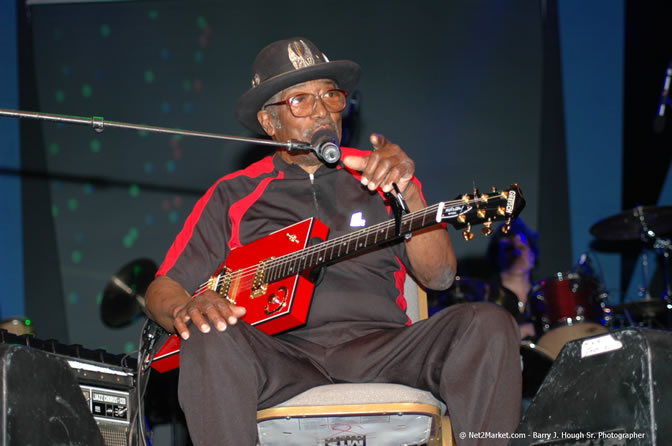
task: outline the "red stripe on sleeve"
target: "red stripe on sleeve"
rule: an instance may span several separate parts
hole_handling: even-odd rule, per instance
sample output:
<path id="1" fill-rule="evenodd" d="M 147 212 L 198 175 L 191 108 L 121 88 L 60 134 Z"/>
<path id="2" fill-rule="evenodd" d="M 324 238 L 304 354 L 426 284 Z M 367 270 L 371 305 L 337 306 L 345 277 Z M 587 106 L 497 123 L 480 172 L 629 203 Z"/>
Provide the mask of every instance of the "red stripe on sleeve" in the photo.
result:
<path id="1" fill-rule="evenodd" d="M 204 209 L 208 203 L 217 187 L 220 182 L 228 180 L 244 175 L 253 178 L 263 174 L 272 172 L 274 168 L 271 155 L 243 169 L 232 173 L 221 178 L 207 190 L 207 191 L 198 201 L 186 221 L 181 231 L 178 235 L 168 251 L 164 260 L 157 272 L 156 276 L 164 275 L 172 268 L 192 237 L 194 229 L 200 218 Z"/>
<path id="2" fill-rule="evenodd" d="M 404 288 L 407 272 L 406 268 L 397 255 L 395 257 L 400 265 L 400 269 L 394 273 L 395 281 L 396 288 L 398 289 L 399 293 L 396 300 L 397 305 L 404 311 L 406 311 L 408 304 L 406 299 L 404 295 Z M 406 325 L 411 325 L 412 322 L 409 316 Z"/>

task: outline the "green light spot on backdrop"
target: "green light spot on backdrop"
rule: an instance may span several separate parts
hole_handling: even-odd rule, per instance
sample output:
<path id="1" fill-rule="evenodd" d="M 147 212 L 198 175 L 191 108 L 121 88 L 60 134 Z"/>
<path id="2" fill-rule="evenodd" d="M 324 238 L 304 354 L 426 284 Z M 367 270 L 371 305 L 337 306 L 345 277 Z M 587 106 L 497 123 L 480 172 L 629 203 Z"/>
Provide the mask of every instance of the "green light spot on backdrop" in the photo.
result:
<path id="1" fill-rule="evenodd" d="M 149 135 L 149 132 L 145 130 L 138 130 L 138 135 L 142 137 L 145 137 Z"/>
<path id="2" fill-rule="evenodd" d="M 191 81 L 187 80 L 183 80 L 182 84 L 185 91 L 191 91 L 192 87 Z"/>
<path id="3" fill-rule="evenodd" d="M 87 98 L 91 97 L 92 93 L 92 87 L 88 84 L 84 84 L 81 89 L 82 96 L 86 98 Z"/>
<path id="4" fill-rule="evenodd" d="M 124 237 L 122 241 L 123 245 L 127 248 L 131 248 L 135 243 L 139 237 L 139 231 L 136 227 L 132 227 Z"/>
<path id="5" fill-rule="evenodd" d="M 144 74 L 145 82 L 147 83 L 151 83 L 154 81 L 155 77 L 155 76 L 152 70 L 146 70 Z"/>
<path id="6" fill-rule="evenodd" d="M 77 250 L 74 250 L 71 255 L 71 259 L 73 263 L 77 264 L 81 263 L 83 256 L 82 252 Z"/>
<path id="7" fill-rule="evenodd" d="M 197 16 L 197 25 L 200 29 L 204 29 L 208 25 L 207 21 L 203 16 L 199 16 L 198 18 Z"/>
<path id="8" fill-rule="evenodd" d="M 150 10 L 148 13 L 148 17 L 152 20 L 154 20 L 158 18 L 159 14 L 160 13 L 156 10 Z"/>
<path id="9" fill-rule="evenodd" d="M 169 219 L 172 223 L 176 223 L 178 221 L 179 217 L 177 211 L 172 210 L 169 214 Z"/>
<path id="10" fill-rule="evenodd" d="M 103 37 L 107 37 L 110 35 L 111 31 L 110 25 L 104 24 L 100 26 L 100 32 Z"/>
<path id="11" fill-rule="evenodd" d="M 131 197 L 138 197 L 140 193 L 140 187 L 136 184 L 134 184 L 129 187 L 129 193 Z"/>
<path id="12" fill-rule="evenodd" d="M 51 209 L 52 217 L 58 217 L 59 213 L 59 209 L 56 205 L 52 205 Z"/>
<path id="13" fill-rule="evenodd" d="M 73 305 L 77 304 L 79 300 L 79 296 L 78 294 L 74 292 L 70 292 L 68 295 L 68 300 L 69 304 Z"/>
<path id="14" fill-rule="evenodd" d="M 200 63 L 202 63 L 204 59 L 204 55 L 203 52 L 199 51 L 196 51 L 194 54 L 194 58 L 195 62 Z"/>
<path id="15" fill-rule="evenodd" d="M 49 152 L 51 155 L 55 155 L 59 153 L 60 152 L 60 148 L 59 144 L 55 143 L 51 143 L 48 148 Z"/>
<path id="16" fill-rule="evenodd" d="M 124 344 L 124 352 L 126 353 L 130 353 L 135 351 L 136 349 L 135 343 L 130 341 Z"/>
<path id="17" fill-rule="evenodd" d="M 101 146 L 102 148 L 101 142 L 97 139 L 93 139 L 90 144 L 90 148 L 92 152 L 97 153 L 101 151 Z"/>
<path id="18" fill-rule="evenodd" d="M 96 302 L 98 306 L 102 305 L 103 297 L 103 293 L 101 292 L 100 291 L 96 297 Z"/>
<path id="19" fill-rule="evenodd" d="M 65 99 L 65 92 L 62 90 L 57 90 L 55 93 L 55 98 L 58 103 L 63 103 Z"/>
<path id="20" fill-rule="evenodd" d="M 69 210 L 74 212 L 75 211 L 78 209 L 78 200 L 74 198 L 70 198 L 72 199 L 69 199 L 67 205 Z"/>

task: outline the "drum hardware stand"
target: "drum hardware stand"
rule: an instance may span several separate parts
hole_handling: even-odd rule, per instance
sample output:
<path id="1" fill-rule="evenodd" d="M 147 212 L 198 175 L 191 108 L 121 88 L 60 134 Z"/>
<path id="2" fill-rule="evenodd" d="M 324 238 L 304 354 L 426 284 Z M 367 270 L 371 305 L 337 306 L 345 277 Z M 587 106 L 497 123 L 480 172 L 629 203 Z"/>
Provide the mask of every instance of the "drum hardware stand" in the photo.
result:
<path id="1" fill-rule="evenodd" d="M 638 218 L 641 226 L 640 235 L 640 240 L 644 246 L 642 249 L 642 266 L 644 285 L 644 297 L 643 301 L 658 301 L 651 296 L 649 288 L 649 267 L 647 251 L 647 246 L 650 246 L 663 256 L 663 271 L 664 291 L 661 298 L 665 306 L 669 326 L 670 315 L 672 311 L 672 292 L 669 277 L 669 255 L 672 247 L 669 239 L 665 239 L 658 237 L 656 233 L 649 228 L 641 206 L 635 208 L 634 216 Z M 647 327 L 652 328 L 656 317 L 654 313 L 643 315 L 640 327 L 642 323 Z M 627 308 L 624 308 L 624 314 L 630 326 L 637 326 Z"/>
<path id="2" fill-rule="evenodd" d="M 663 299 L 668 303 L 668 309 L 672 309 L 672 286 L 669 279 L 669 269 L 670 265 L 669 261 L 670 253 L 672 250 L 672 244 L 670 239 L 656 238 L 652 247 L 663 257 L 663 269 L 664 291 Z"/>
<path id="3" fill-rule="evenodd" d="M 642 253 L 642 262 L 644 286 L 644 300 L 652 300 L 649 290 L 648 257 L 646 251 L 646 246 L 651 238 L 655 237 L 655 232 L 649 229 L 641 206 L 635 207 L 635 215 L 639 220 L 641 226 L 640 239 L 643 244 Z"/>

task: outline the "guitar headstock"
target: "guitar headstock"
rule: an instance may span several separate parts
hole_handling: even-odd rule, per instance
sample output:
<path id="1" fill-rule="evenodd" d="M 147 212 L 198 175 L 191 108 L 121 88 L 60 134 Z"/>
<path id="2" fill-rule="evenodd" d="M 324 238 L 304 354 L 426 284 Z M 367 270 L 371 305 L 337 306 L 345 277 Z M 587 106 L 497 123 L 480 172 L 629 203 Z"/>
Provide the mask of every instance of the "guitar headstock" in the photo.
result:
<path id="1" fill-rule="evenodd" d="M 492 222 L 504 219 L 506 223 L 503 230 L 507 232 L 511 221 L 518 216 L 525 206 L 525 201 L 518 185 L 513 183 L 508 189 L 500 190 L 493 187 L 490 193 L 480 193 L 476 188 L 472 194 L 465 194 L 452 201 L 439 203 L 436 218 L 437 223 L 445 222 L 458 229 L 467 228 L 462 234 L 464 239 L 468 241 L 474 238 L 471 226 L 483 224 L 481 231 L 486 237 L 493 233 Z"/>

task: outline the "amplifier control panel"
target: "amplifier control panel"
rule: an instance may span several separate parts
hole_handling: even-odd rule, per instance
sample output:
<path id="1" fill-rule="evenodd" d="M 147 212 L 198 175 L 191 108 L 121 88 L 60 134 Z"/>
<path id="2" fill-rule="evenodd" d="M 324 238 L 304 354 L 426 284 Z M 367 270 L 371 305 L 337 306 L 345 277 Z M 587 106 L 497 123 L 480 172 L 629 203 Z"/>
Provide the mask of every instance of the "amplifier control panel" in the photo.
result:
<path id="1" fill-rule="evenodd" d="M 84 385 L 80 385 L 81 388 L 90 410 L 96 420 L 129 424 L 129 414 L 128 412 L 130 392 L 107 389 Z"/>

